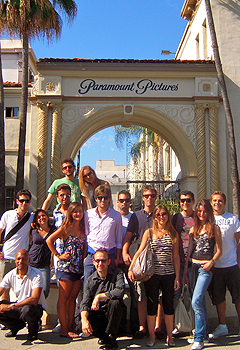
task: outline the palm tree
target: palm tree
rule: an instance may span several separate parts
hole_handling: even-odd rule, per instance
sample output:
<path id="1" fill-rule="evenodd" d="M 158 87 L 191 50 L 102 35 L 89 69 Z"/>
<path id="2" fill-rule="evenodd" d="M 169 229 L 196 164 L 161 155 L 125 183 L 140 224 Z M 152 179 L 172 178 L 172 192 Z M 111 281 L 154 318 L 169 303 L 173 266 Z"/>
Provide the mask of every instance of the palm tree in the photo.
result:
<path id="1" fill-rule="evenodd" d="M 4 96 L 3 83 L 2 70 L 1 55 L 0 57 L 0 215 L 2 215 L 5 210 L 5 141 L 4 122 Z M 0 44 L 0 53 L 1 51 L 1 42 Z"/>
<path id="2" fill-rule="evenodd" d="M 214 23 L 210 2 L 210 0 L 205 0 L 206 11 L 207 17 L 211 38 L 213 50 L 214 58 L 216 66 L 217 74 L 222 94 L 228 130 L 230 149 L 231 176 L 232 187 L 233 207 L 233 213 L 238 217 L 240 217 L 240 197 L 239 178 L 237 162 L 237 156 L 234 130 L 233 119 L 225 81 L 219 52 L 217 38 Z"/>
<path id="3" fill-rule="evenodd" d="M 22 86 L 21 103 L 19 115 L 20 123 L 18 152 L 16 186 L 16 191 L 17 191 L 24 187 L 24 164 L 25 152 L 26 130 L 27 102 L 28 102 L 28 59 L 29 39 L 34 36 L 46 38 L 50 40 L 54 37 L 58 38 L 61 34 L 62 20 L 57 10 L 60 10 L 68 19 L 70 22 L 75 17 L 77 9 L 76 3 L 72 0 L 8 0 L 1 3 L 0 16 L 1 26 L 12 36 L 18 35 L 22 40 L 23 44 L 22 59 Z"/>

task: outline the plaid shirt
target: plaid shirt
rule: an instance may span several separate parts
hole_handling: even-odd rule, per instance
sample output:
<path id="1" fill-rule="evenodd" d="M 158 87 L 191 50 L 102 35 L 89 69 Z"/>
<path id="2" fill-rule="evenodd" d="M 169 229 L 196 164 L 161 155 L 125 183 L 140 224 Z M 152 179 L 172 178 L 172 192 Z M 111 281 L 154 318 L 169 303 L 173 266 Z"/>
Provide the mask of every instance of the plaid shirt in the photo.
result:
<path id="1" fill-rule="evenodd" d="M 53 214 L 55 226 L 57 229 L 61 226 L 65 217 L 65 216 L 60 210 L 61 205 L 59 205 L 55 210 L 54 208 Z"/>

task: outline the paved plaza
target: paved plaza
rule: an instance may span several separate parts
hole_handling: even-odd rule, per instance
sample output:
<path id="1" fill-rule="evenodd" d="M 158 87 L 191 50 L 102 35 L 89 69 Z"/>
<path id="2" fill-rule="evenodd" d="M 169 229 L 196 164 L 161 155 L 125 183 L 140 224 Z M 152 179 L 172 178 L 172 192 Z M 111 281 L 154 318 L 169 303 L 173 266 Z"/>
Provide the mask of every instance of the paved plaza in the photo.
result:
<path id="1" fill-rule="evenodd" d="M 43 330 L 39 334 L 39 339 L 31 343 L 32 342 L 27 341 L 27 332 L 26 328 L 18 332 L 17 338 L 7 338 L 3 335 L 7 332 L 5 330 L 0 331 L 0 350 L 17 350 L 21 349 L 48 350 L 98 350 L 99 346 L 97 343 L 97 339 L 93 337 L 86 339 L 80 339 L 71 340 L 66 338 L 62 338 L 57 334 L 53 334 L 50 329 Z M 218 350 L 222 349 L 227 350 L 240 350 L 240 338 L 235 335 L 231 335 L 227 337 L 222 337 L 206 345 L 205 349 L 214 350 Z M 149 349 L 146 345 L 146 339 L 139 340 L 133 339 L 130 337 L 120 337 L 118 340 L 118 349 L 128 349 L 132 350 Z M 175 338 L 176 345 L 176 349 L 181 349 L 190 350 L 192 346 L 187 343 L 187 338 Z M 169 348 L 165 344 L 164 340 L 157 340 L 154 347 L 151 349 L 165 349 Z"/>

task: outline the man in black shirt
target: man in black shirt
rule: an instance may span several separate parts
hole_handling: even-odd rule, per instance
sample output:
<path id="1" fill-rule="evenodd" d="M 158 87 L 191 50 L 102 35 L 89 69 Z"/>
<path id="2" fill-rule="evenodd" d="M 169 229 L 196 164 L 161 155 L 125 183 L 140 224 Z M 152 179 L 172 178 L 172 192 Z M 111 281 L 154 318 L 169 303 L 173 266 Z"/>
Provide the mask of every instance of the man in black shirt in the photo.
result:
<path id="1" fill-rule="evenodd" d="M 125 285 L 123 272 L 117 268 L 112 274 L 107 270 L 110 263 L 109 255 L 107 250 L 102 248 L 95 251 L 93 262 L 95 266 L 96 270 L 93 274 L 89 276 L 85 284 L 83 298 L 80 309 L 81 309 L 82 330 L 85 334 L 90 335 L 92 334 L 99 338 L 98 343 L 101 347 L 101 349 L 106 350 L 116 349 L 118 346 L 116 341 L 118 330 L 120 325 L 124 310 L 123 298 Z"/>

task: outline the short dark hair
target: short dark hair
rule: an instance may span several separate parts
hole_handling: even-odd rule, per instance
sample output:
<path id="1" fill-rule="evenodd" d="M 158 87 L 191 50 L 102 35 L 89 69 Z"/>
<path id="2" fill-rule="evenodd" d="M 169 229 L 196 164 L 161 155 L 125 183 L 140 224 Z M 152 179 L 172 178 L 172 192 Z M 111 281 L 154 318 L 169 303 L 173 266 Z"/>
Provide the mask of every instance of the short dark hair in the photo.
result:
<path id="1" fill-rule="evenodd" d="M 143 189 L 142 193 L 147 192 L 145 191 L 150 191 L 155 193 L 157 196 L 157 191 L 154 187 L 150 185 L 146 185 Z"/>
<path id="2" fill-rule="evenodd" d="M 75 164 L 72 158 L 66 158 L 62 160 L 61 165 L 61 166 L 65 163 L 71 163 L 75 168 Z"/>
<path id="3" fill-rule="evenodd" d="M 180 198 L 182 195 L 187 196 L 187 195 L 191 196 L 191 197 L 194 202 L 195 197 L 194 199 L 194 195 L 193 192 L 192 192 L 188 190 L 184 190 L 186 191 L 182 191 L 180 194 Z"/>
<path id="4" fill-rule="evenodd" d="M 123 190 L 118 193 L 118 198 L 119 200 L 119 196 L 122 194 L 124 194 L 124 195 L 129 197 L 129 199 L 131 199 L 131 195 L 129 191 L 127 190 Z"/>
<path id="5" fill-rule="evenodd" d="M 111 191 L 110 186 L 109 186 L 105 184 L 101 184 L 103 185 L 99 185 L 98 188 L 97 186 L 94 192 L 94 197 L 96 198 L 101 195 L 104 194 L 105 194 L 110 197 L 111 197 Z"/>
<path id="6" fill-rule="evenodd" d="M 107 255 L 107 256 L 109 260 L 109 251 L 105 248 L 100 248 L 96 250 L 94 254 L 94 258 L 95 260 L 95 255 L 98 253 L 102 253 Z"/>
<path id="7" fill-rule="evenodd" d="M 28 196 L 31 201 L 32 196 L 29 190 L 25 189 L 21 189 L 21 190 L 17 192 L 16 197 L 16 199 L 20 199 L 18 198 L 23 195 Z"/>
<path id="8" fill-rule="evenodd" d="M 56 195 L 58 195 L 58 192 L 62 190 L 69 190 L 71 195 L 71 187 L 68 185 L 64 183 L 59 185 L 58 185 L 56 189 Z"/>

